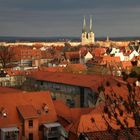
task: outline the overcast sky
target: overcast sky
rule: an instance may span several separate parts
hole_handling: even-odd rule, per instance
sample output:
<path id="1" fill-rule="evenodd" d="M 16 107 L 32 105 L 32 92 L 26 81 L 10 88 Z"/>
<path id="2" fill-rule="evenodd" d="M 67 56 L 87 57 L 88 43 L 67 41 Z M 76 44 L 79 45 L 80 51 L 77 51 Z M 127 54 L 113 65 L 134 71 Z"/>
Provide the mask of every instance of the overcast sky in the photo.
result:
<path id="1" fill-rule="evenodd" d="M 80 37 L 82 29 L 83 17 L 85 14 L 87 22 L 87 26 L 89 26 L 89 15 L 92 15 L 93 19 L 93 29 L 95 33 L 95 36 L 99 37 L 108 36 L 116 37 L 121 36 L 140 36 L 140 0 L 0 0 L 0 36 L 19 36 L 42 37 L 66 36 Z"/>

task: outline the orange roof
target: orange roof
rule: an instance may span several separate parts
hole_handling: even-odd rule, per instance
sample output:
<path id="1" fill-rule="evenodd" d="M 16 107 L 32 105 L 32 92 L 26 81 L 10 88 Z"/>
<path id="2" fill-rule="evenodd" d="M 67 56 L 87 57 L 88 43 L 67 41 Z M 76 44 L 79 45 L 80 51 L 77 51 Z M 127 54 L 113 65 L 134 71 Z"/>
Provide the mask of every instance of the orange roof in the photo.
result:
<path id="1" fill-rule="evenodd" d="M 103 116 L 104 102 L 92 110 L 89 114 L 83 115 L 81 117 L 79 122 L 78 131 L 77 129 L 78 134 L 82 133 L 82 132 L 86 133 L 88 132 L 105 131 L 107 130 L 107 126 L 105 120 L 102 116 Z M 115 86 L 114 84 L 108 87 L 105 87 L 105 94 L 109 94 L 112 99 L 113 97 L 111 95 L 112 92 L 116 93 L 116 96 L 120 95 L 123 99 L 127 100 L 128 98 L 128 90 L 126 84 L 122 83 L 121 82 L 121 86 L 119 88 L 116 84 Z M 108 115 L 105 115 L 106 119 L 109 123 L 113 129 L 120 129 L 120 125 L 117 125 L 116 121 L 112 120 L 114 119 L 110 120 L 108 117 Z M 128 127 L 134 127 L 135 125 L 134 118 L 133 120 L 132 114 L 128 114 L 131 116 L 129 117 L 127 117 Z M 120 106 L 124 112 L 124 114 L 123 116 L 119 115 L 118 116 L 121 122 L 124 123 L 123 121 L 126 116 L 128 115 L 125 110 L 123 106 Z M 139 92 L 140 94 L 140 88 L 136 87 L 135 90 L 137 101 L 139 101 L 140 99 Z M 119 111 L 117 110 L 116 110 L 117 112 Z M 95 121 L 92 121 L 93 120 Z"/>
<path id="2" fill-rule="evenodd" d="M 71 108 L 66 107 L 66 105 L 60 101 L 55 101 L 55 107 L 57 111 L 57 114 L 62 115 L 65 119 L 70 118 L 71 120 L 71 122 L 65 126 L 66 130 L 78 135 L 81 133 L 96 132 L 105 131 L 107 130 L 107 126 L 105 121 L 102 116 L 103 111 L 105 103 L 103 102 L 96 107 L 91 111 L 89 107 L 89 109 Z M 128 90 L 126 86 L 126 83 L 121 83 L 121 85 L 119 88 L 117 85 L 116 83 L 111 83 L 111 86 L 105 86 L 105 94 L 111 94 L 113 90 L 117 95 L 124 97 L 122 98 L 127 100 L 128 92 Z M 106 119 L 109 121 L 112 128 L 116 129 L 120 129 L 120 126 L 116 124 L 116 122 L 112 120 L 110 121 L 107 115 L 105 115 Z M 134 127 L 134 121 L 132 117 L 131 117 L 127 119 L 128 123 L 128 127 Z M 136 94 L 140 95 L 139 94 L 140 92 L 140 88 L 137 88 L 136 86 Z M 121 121 L 123 122 L 125 113 L 125 111 L 123 117 L 119 116 L 121 115 L 118 116 Z M 136 98 L 140 99 L 140 96 Z M 94 118 L 95 122 L 92 121 Z M 63 109 L 63 110 L 61 109 L 62 107 Z M 132 115 L 130 114 L 129 114 L 130 116 Z"/>
<path id="3" fill-rule="evenodd" d="M 37 118 L 38 116 L 36 109 L 31 105 L 21 105 L 17 107 L 18 110 L 23 118 L 24 119 Z"/>
<path id="4" fill-rule="evenodd" d="M 81 64 L 69 64 L 64 68 L 64 72 L 68 72 L 77 73 L 81 73 L 87 69 L 85 65 Z"/>
<path id="5" fill-rule="evenodd" d="M 106 85 L 105 90 L 105 94 L 109 94 L 116 93 L 116 95 L 121 95 L 119 96 L 124 97 L 122 98 L 126 100 L 128 95 L 128 87 L 127 89 L 126 85 L 120 84 L 122 86 L 118 87 L 120 86 L 117 86 L 117 82 L 116 85 L 112 85 L 107 87 Z"/>
<path id="6" fill-rule="evenodd" d="M 53 59 L 54 57 L 55 56 L 50 53 L 45 51 L 41 51 L 41 57 L 44 59 Z"/>
<path id="7" fill-rule="evenodd" d="M 17 107 L 19 107 L 22 114 L 25 118 L 31 116 L 36 116 L 35 109 L 39 116 L 39 123 L 44 123 L 57 121 L 57 116 L 55 110 L 54 105 L 49 92 L 38 92 L 22 93 L 24 92 L 18 93 L 13 93 L 11 94 L 10 92 L 5 94 L 2 94 L 0 91 L 0 108 L 3 108 L 6 113 L 7 113 L 7 117 L 0 117 L 0 127 L 8 127 L 14 125 L 20 125 L 21 123 L 19 117 L 18 110 L 17 112 Z M 48 113 L 44 112 L 42 108 L 44 104 L 46 104 L 48 108 Z M 26 112 L 30 110 L 31 110 L 31 115 L 30 112 Z M 29 107 L 29 109 L 26 108 Z"/>
<path id="8" fill-rule="evenodd" d="M 86 65 L 82 64 L 78 63 L 80 64 L 69 64 L 67 65 L 78 69 L 79 70 L 86 70 Z"/>
<path id="9" fill-rule="evenodd" d="M 16 93 L 14 92 L 19 93 L 23 91 L 20 90 L 15 88 L 7 87 L 1 87 L 0 85 L 0 92 L 1 94 L 10 93 Z"/>
<path id="10" fill-rule="evenodd" d="M 90 89 L 96 90 L 98 87 L 103 81 L 104 80 L 102 76 L 100 75 L 89 75 L 68 73 L 56 72 L 55 73 L 49 72 L 39 71 L 37 71 L 32 73 L 27 77 L 31 77 L 37 80 L 53 82 L 57 83 L 61 83 L 65 84 L 78 86 L 92 88 Z M 113 81 L 111 77 L 112 76 L 105 76 L 103 77 Z"/>
<path id="11" fill-rule="evenodd" d="M 44 71 L 53 72 L 62 72 L 64 68 L 65 67 L 41 67 L 40 69 Z"/>
<path id="12" fill-rule="evenodd" d="M 107 126 L 105 121 L 102 116 L 102 114 L 100 111 L 99 113 L 93 114 L 82 115 L 80 119 L 80 122 L 78 128 L 78 132 L 77 130 L 78 134 L 79 134 L 83 132 L 85 133 L 88 132 L 104 131 L 108 130 L 107 129 Z M 109 122 L 112 127 L 112 128 L 116 129 L 120 129 L 120 126 L 116 124 L 113 120 L 111 121 L 110 121 L 107 119 Z M 127 127 L 133 127 L 135 126 L 134 121 L 132 118 L 128 118 L 129 126 Z M 121 121 L 125 118 L 123 117 L 119 117 Z M 95 122 L 92 121 L 94 118 Z M 107 116 L 105 117 L 107 118 Z"/>
<path id="13" fill-rule="evenodd" d="M 18 61 L 22 59 L 25 59 L 23 60 L 28 59 L 32 59 L 32 58 L 36 59 L 40 59 L 41 57 L 41 50 L 36 48 L 33 46 L 25 46 L 21 45 L 23 46 L 16 46 L 12 47 L 14 53 L 14 57 L 12 58 L 14 61 Z"/>
<path id="14" fill-rule="evenodd" d="M 121 64 L 123 69 L 129 68 L 132 67 L 132 63 L 129 61 L 122 61 Z"/>
<path id="15" fill-rule="evenodd" d="M 93 110 L 93 108 L 70 108 L 72 119 L 74 122 L 75 122 L 80 119 L 81 115 L 87 114 Z M 74 114 L 74 115 L 73 116 L 73 114 Z"/>
<path id="16" fill-rule="evenodd" d="M 58 116 L 60 116 L 64 118 L 70 122 L 74 122 L 78 120 L 79 120 L 81 115 L 89 113 L 92 109 L 93 108 L 70 108 L 61 100 L 55 100 L 54 102 L 53 100 L 55 108 Z M 63 107 L 63 111 L 62 109 Z"/>
<path id="17" fill-rule="evenodd" d="M 70 110 L 70 108 L 61 100 L 57 100 L 53 101 L 56 111 L 57 115 L 65 119 L 69 122 L 73 121 L 72 120 L 72 116 Z"/>
<path id="18" fill-rule="evenodd" d="M 16 70 L 6 69 L 7 74 L 10 76 L 14 76 L 21 75 L 25 73 L 25 71 L 21 70 Z"/>
<path id="19" fill-rule="evenodd" d="M 106 55 L 108 56 L 103 56 L 103 59 L 101 63 L 104 64 L 112 62 L 120 62 L 120 57 L 118 56 L 113 57 L 115 56 L 110 56 Z"/>
<path id="20" fill-rule="evenodd" d="M 117 82 L 111 83 L 109 81 L 109 86 L 106 85 L 106 83 L 104 83 L 105 91 L 106 96 L 107 94 L 110 95 L 113 93 L 113 94 L 115 93 L 117 95 L 122 97 L 123 99 L 128 100 L 129 90 L 128 92 L 127 82 L 125 81 L 124 81 L 120 78 L 115 78 L 113 79 Z M 140 101 L 140 93 L 139 95 L 140 91 L 140 88 L 136 86 L 135 88 L 135 92 L 137 96 L 137 100 Z M 132 78 L 128 78 L 128 80 L 127 80 L 129 84 L 130 82 L 131 86 L 136 80 L 137 79 Z"/>
<path id="21" fill-rule="evenodd" d="M 65 52 L 66 59 L 76 58 L 80 58 L 80 56 L 79 51 L 75 51 L 77 52 Z"/>
<path id="22" fill-rule="evenodd" d="M 64 127 L 65 127 L 66 131 L 76 132 L 75 131 L 77 130 L 79 122 L 80 117 L 85 114 L 87 114 L 92 111 L 92 108 L 69 108 L 63 101 L 59 100 L 55 100 L 54 103 L 57 114 L 59 116 L 66 120 L 68 121 L 66 122 L 70 122 L 66 124 L 68 125 L 65 124 L 65 126 L 61 120 L 61 122 Z"/>
<path id="23" fill-rule="evenodd" d="M 93 53 L 96 57 L 101 56 L 104 54 L 105 54 L 106 50 L 105 48 L 94 48 L 92 51 L 92 55 Z"/>

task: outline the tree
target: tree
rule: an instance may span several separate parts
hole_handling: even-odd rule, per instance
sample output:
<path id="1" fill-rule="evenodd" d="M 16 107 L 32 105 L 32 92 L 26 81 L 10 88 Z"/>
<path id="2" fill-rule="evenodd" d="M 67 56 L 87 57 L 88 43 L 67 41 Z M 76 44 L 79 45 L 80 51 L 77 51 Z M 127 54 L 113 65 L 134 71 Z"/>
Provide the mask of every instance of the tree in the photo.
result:
<path id="1" fill-rule="evenodd" d="M 11 63 L 13 56 L 14 58 L 14 53 L 12 49 L 13 48 L 11 48 L 7 46 L 1 45 L 0 48 L 0 62 L 3 68 L 4 68 L 9 64 Z"/>
<path id="2" fill-rule="evenodd" d="M 127 94 L 125 99 L 123 96 L 124 93 L 120 93 L 119 95 L 115 92 L 114 91 L 111 84 L 110 84 L 108 80 L 104 86 L 102 83 L 102 85 L 98 87 L 98 92 L 104 94 L 105 100 L 104 99 L 105 104 L 103 112 L 103 116 L 102 116 L 106 123 L 108 130 L 114 135 L 114 139 L 119 140 L 116 133 L 118 133 L 118 131 L 113 131 L 115 130 L 111 124 L 109 123 L 111 122 L 118 126 L 119 127 L 119 131 L 123 131 L 125 134 L 127 138 L 127 140 L 140 139 L 140 107 L 139 103 L 140 99 L 140 88 L 135 86 L 137 85 L 135 83 L 131 84 L 124 78 L 127 81 L 124 81 L 127 88 Z M 111 91 L 110 92 L 112 93 L 106 93 L 105 88 L 105 86 L 106 86 L 110 87 Z M 122 86 L 120 82 L 117 83 L 118 89 Z M 138 135 L 132 130 L 134 130 L 138 131 L 139 134 Z M 134 126 L 133 127 L 130 125 L 134 124 Z"/>

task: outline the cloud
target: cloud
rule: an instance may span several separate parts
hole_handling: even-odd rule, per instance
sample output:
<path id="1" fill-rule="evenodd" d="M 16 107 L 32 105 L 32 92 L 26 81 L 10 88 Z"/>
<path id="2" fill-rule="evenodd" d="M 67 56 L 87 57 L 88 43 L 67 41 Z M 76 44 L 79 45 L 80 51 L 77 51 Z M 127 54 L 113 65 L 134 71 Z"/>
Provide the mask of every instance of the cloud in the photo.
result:
<path id="1" fill-rule="evenodd" d="M 86 15 L 87 19 L 87 26 L 89 23 L 89 15 L 92 15 L 93 17 L 94 30 L 97 36 L 105 36 L 106 34 L 110 36 L 127 36 L 139 35 L 139 29 L 140 21 L 139 17 L 140 9 L 140 0 L 120 0 L 116 1 L 108 0 L 23 0 L 0 0 L 0 35 L 27 36 L 76 36 L 80 37 L 83 19 L 83 16 Z"/>
<path id="2" fill-rule="evenodd" d="M 139 7 L 140 5 L 140 1 L 138 0 L 119 0 L 115 1 L 109 0 L 23 0 L 0 0 L 1 5 L 0 7 L 9 8 L 17 8 L 27 10 L 53 10 L 59 10 L 76 9 L 85 9 L 102 8 L 112 8 L 119 7 L 117 8 L 124 7 L 122 8 L 129 7 Z"/>

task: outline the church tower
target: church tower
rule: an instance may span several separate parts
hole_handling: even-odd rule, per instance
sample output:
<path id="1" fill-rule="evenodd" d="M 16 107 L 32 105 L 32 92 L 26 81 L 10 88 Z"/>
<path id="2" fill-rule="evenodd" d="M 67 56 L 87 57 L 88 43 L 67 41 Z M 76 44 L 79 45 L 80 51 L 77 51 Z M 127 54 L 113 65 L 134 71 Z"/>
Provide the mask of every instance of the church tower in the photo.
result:
<path id="1" fill-rule="evenodd" d="M 93 31 L 92 22 L 92 16 L 90 16 L 90 29 L 88 35 L 88 43 L 90 44 L 94 44 L 95 42 L 95 36 Z"/>
<path id="2" fill-rule="evenodd" d="M 83 26 L 81 38 L 82 42 L 82 45 L 86 45 L 88 42 L 87 36 L 86 25 L 86 20 L 84 15 L 84 17 Z"/>

